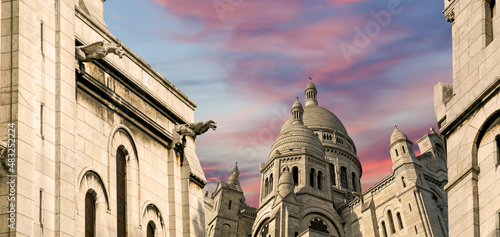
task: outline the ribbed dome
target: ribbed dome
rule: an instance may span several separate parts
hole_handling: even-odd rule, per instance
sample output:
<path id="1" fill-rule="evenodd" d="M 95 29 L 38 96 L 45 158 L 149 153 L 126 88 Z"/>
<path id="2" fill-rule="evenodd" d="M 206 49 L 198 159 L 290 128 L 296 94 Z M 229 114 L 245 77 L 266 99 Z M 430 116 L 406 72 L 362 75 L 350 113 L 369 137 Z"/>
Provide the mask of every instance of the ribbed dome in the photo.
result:
<path id="1" fill-rule="evenodd" d="M 271 149 L 269 157 L 270 159 L 278 150 L 280 154 L 295 150 L 301 150 L 306 149 L 309 154 L 318 158 L 325 158 L 325 154 L 321 142 L 312 130 L 300 123 L 291 124 L 292 118 L 289 123 L 290 123 L 286 128 L 282 128 Z"/>
<path id="2" fill-rule="evenodd" d="M 347 131 L 342 123 L 333 113 L 326 109 L 320 106 L 314 105 L 309 105 L 304 107 L 303 121 L 306 126 L 312 129 L 329 129 L 336 130 L 347 135 L 348 135 Z M 291 115 L 284 124 L 282 130 L 286 128 L 290 125 L 293 118 Z"/>
<path id="3" fill-rule="evenodd" d="M 391 136 L 390 140 L 390 144 L 392 144 L 397 141 L 400 140 L 404 139 L 405 140 L 409 140 L 405 133 L 398 129 L 396 125 L 394 125 L 394 130 Z"/>
<path id="4" fill-rule="evenodd" d="M 316 89 L 316 87 L 312 81 L 313 80 L 310 80 L 307 85 L 306 87 L 306 91 L 308 89 Z"/>

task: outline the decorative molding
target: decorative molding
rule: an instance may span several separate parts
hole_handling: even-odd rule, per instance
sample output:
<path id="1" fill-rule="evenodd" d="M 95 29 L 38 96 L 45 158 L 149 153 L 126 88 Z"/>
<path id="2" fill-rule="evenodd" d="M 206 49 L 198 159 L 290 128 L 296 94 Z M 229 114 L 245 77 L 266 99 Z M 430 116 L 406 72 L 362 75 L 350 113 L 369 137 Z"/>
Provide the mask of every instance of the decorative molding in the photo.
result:
<path id="1" fill-rule="evenodd" d="M 453 25 L 455 18 L 455 14 L 453 8 L 449 13 L 445 15 L 446 19 L 446 21 L 451 23 Z"/>
<path id="2" fill-rule="evenodd" d="M 192 173 L 190 173 L 189 176 L 189 180 L 200 187 L 202 189 L 204 188 L 207 182 Z"/>

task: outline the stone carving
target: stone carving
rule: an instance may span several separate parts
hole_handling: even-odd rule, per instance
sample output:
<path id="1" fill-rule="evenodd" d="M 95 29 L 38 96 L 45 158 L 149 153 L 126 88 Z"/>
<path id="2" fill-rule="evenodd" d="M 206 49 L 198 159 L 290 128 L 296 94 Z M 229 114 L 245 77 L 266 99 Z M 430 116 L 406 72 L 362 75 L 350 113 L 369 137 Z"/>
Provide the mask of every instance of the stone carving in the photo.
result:
<path id="1" fill-rule="evenodd" d="M 7 149 L 7 144 L 4 142 L 0 141 L 0 158 Z"/>
<path id="2" fill-rule="evenodd" d="M 103 41 L 99 41 L 89 45 L 80 46 L 76 46 L 76 50 L 75 54 L 77 60 L 84 61 L 86 62 L 104 58 L 108 53 L 113 53 L 121 58 L 124 53 L 121 44 L 116 44 L 104 43 Z"/>
<path id="3" fill-rule="evenodd" d="M 446 16 L 446 21 L 452 23 L 454 22 L 455 18 L 455 16 L 454 11 L 450 11 Z"/>
<path id="4" fill-rule="evenodd" d="M 211 128 L 215 131 L 217 127 L 217 123 L 212 120 L 208 120 L 210 121 L 198 122 L 199 123 L 183 124 L 177 125 L 174 127 L 173 140 L 174 144 L 177 149 L 181 148 L 182 149 L 184 147 L 185 143 L 185 136 L 190 136 L 196 139 L 196 135 L 200 135 L 203 134 Z"/>

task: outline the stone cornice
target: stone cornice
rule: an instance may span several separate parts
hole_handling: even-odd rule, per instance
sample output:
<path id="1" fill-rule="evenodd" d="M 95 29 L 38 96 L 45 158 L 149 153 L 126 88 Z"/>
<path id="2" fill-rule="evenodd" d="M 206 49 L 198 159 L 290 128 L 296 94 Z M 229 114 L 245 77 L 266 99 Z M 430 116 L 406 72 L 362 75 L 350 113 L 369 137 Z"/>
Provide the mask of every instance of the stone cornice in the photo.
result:
<path id="1" fill-rule="evenodd" d="M 189 176 L 189 180 L 200 187 L 202 189 L 204 188 L 207 182 L 205 181 L 201 178 L 197 176 L 192 173 L 190 173 Z"/>
<path id="2" fill-rule="evenodd" d="M 98 80 L 85 72 L 81 73 L 77 71 L 76 73 L 77 87 L 90 95 L 99 101 L 104 105 L 116 112 L 126 119 L 135 124 L 139 128 L 165 146 L 170 148 L 170 143 L 172 140 L 172 134 L 139 110 L 119 96 L 110 89 L 101 84 Z"/>
<path id="3" fill-rule="evenodd" d="M 196 108 L 196 104 L 182 92 L 155 70 L 147 63 L 120 41 L 109 32 L 109 30 L 104 28 L 90 19 L 88 15 L 79 7 L 75 5 L 75 11 L 76 17 L 84 22 L 96 32 L 106 39 L 114 43 L 118 44 L 122 44 L 123 48 L 126 52 L 126 56 L 130 58 L 133 62 L 140 66 L 143 70 L 147 72 L 156 80 L 166 87 L 169 91 L 192 109 Z M 112 64 L 109 60 L 103 59 L 106 61 L 111 64 Z M 90 43 L 88 42 L 81 42 L 84 43 Z"/>

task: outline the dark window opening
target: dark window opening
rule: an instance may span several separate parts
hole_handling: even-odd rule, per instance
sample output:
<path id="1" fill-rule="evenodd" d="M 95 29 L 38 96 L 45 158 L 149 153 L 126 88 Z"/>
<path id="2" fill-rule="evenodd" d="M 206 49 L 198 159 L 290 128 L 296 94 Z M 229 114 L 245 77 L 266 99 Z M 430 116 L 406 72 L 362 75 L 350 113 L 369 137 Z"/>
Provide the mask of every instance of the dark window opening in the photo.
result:
<path id="1" fill-rule="evenodd" d="M 298 173 L 298 167 L 293 167 L 292 169 L 293 177 L 294 185 L 297 186 L 298 184 L 298 178 L 299 180 Z"/>
<path id="2" fill-rule="evenodd" d="M 347 168 L 345 167 L 341 167 L 341 187 L 344 188 L 348 188 L 347 175 Z"/>
<path id="3" fill-rule="evenodd" d="M 496 153 L 497 157 L 496 161 L 496 165 L 500 165 L 500 135 L 497 135 L 495 141 L 496 139 Z"/>
<path id="4" fill-rule="evenodd" d="M 231 208 L 232 200 L 229 200 L 228 208 L 230 211 Z"/>
<path id="5" fill-rule="evenodd" d="M 329 233 L 328 228 L 324 221 L 318 218 L 315 218 L 310 221 L 310 225 L 309 228 L 312 229 L 322 232 L 327 233 Z"/>
<path id="6" fill-rule="evenodd" d="M 94 198 L 91 194 L 90 192 L 87 192 L 85 199 L 85 237 L 94 237 L 95 235 L 95 221 L 96 217 L 95 202 Z"/>
<path id="7" fill-rule="evenodd" d="M 403 228 L 403 224 L 401 216 L 401 215 L 398 211 L 397 216 L 397 217 L 400 229 L 401 231 Z"/>
<path id="8" fill-rule="evenodd" d="M 310 186 L 313 187 L 314 187 L 315 170 L 314 168 L 313 168 L 311 168 L 310 175 Z"/>
<path id="9" fill-rule="evenodd" d="M 383 235 L 385 237 L 387 237 L 387 232 L 386 228 L 385 223 L 383 220 L 381 224 L 382 225 L 382 229 Z"/>
<path id="10" fill-rule="evenodd" d="M 398 151 L 399 150 L 395 149 L 396 156 L 399 156 Z"/>
<path id="11" fill-rule="evenodd" d="M 120 237 L 126 236 L 127 233 L 126 228 L 126 161 L 122 151 L 118 149 L 116 157 L 116 176 L 117 198 L 117 236 Z"/>
<path id="12" fill-rule="evenodd" d="M 405 147 L 403 145 L 402 148 L 403 153 L 405 153 Z"/>
<path id="13" fill-rule="evenodd" d="M 149 221 L 147 228 L 147 237 L 154 237 L 155 235 L 155 225 L 153 221 Z"/>
<path id="14" fill-rule="evenodd" d="M 406 185 L 404 177 L 401 177 L 403 186 L 403 188 L 406 188 Z"/>
<path id="15" fill-rule="evenodd" d="M 390 209 L 387 214 L 388 214 L 389 218 L 389 224 L 391 229 L 391 233 L 394 234 L 396 231 L 394 223 L 392 213 Z"/>
<path id="16" fill-rule="evenodd" d="M 334 164 L 330 163 L 330 169 L 331 181 L 332 185 L 336 185 L 336 176 L 335 171 Z"/>
<path id="17" fill-rule="evenodd" d="M 352 189 L 353 191 L 357 191 L 356 186 L 356 175 L 353 171 L 352 173 L 352 178 L 351 176 L 352 180 Z"/>
<path id="18" fill-rule="evenodd" d="M 318 171 L 317 184 L 318 189 L 321 190 L 322 190 L 322 177 L 323 179 L 322 175 L 322 172 L 320 171 Z"/>
<path id="19" fill-rule="evenodd" d="M 269 188 L 270 190 L 269 191 L 270 193 L 273 189 L 273 173 L 272 175 L 271 173 L 270 178 L 269 184 L 270 182 L 269 186 L 270 184 Z"/>

